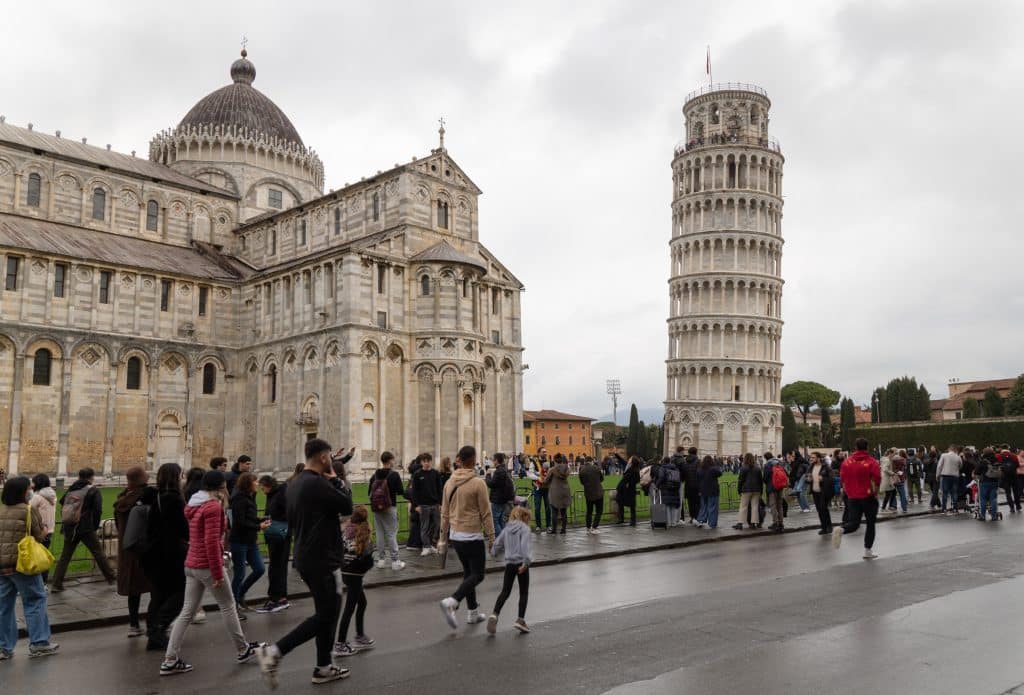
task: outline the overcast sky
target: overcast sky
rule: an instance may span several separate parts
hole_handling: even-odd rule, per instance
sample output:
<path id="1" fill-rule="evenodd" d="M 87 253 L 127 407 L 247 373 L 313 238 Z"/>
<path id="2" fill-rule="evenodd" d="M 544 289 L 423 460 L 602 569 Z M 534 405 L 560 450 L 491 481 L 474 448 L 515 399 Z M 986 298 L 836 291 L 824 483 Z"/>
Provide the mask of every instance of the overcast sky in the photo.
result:
<path id="1" fill-rule="evenodd" d="M 145 154 L 152 134 L 175 123 L 206 93 L 225 85 L 243 33 L 258 74 L 254 85 L 279 104 L 324 162 L 329 189 L 436 148 L 438 116 L 447 118 L 447 149 L 481 188 L 481 240 L 524 282 L 525 407 L 558 409 L 596 417 L 610 411 L 604 379 L 621 378 L 624 403 L 659 408 L 665 393 L 672 150 L 684 134 L 681 107 L 688 92 L 705 84 L 705 46 L 711 44 L 714 79 L 763 85 L 772 100 L 770 129 L 785 153 L 783 382 L 816 379 L 866 403 L 873 387 L 903 373 L 919 377 L 936 396 L 945 393 L 947 380 L 1014 376 L 1024 370 L 1020 258 L 1024 195 L 1024 148 L 1019 135 L 1024 118 L 1024 52 L 1019 50 L 1024 4 L 1013 2 L 626 2 L 411 2 L 389 3 L 253 2 L 14 3 L 3 11 L 0 111 L 12 123 Z"/>

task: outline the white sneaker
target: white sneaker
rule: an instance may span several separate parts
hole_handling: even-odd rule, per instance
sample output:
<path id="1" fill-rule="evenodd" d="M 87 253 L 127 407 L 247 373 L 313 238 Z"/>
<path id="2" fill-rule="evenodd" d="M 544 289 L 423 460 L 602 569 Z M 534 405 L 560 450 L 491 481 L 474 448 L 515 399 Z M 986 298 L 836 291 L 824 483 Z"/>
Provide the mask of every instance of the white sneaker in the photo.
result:
<path id="1" fill-rule="evenodd" d="M 487 620 L 486 616 L 482 612 L 477 609 L 468 611 L 467 617 L 467 624 L 473 625 Z"/>
<path id="2" fill-rule="evenodd" d="M 843 528 L 840 526 L 833 529 L 832 536 L 832 544 L 835 549 L 839 549 L 841 545 L 843 534 Z"/>
<path id="3" fill-rule="evenodd" d="M 591 533 L 594 535 L 600 535 L 601 531 L 597 528 L 593 528 L 592 530 L 591 528 Z"/>
<path id="4" fill-rule="evenodd" d="M 872 560 L 878 557 L 871 549 L 865 549 L 863 556 L 863 559 L 868 560 Z"/>
<path id="5" fill-rule="evenodd" d="M 589 536 L 590 535 L 593 533 L 592 529 L 588 527 L 586 530 L 586 532 Z"/>
<path id="6" fill-rule="evenodd" d="M 426 557 L 432 555 L 432 551 L 431 548 L 423 548 L 420 554 L 421 557 Z"/>
<path id="7" fill-rule="evenodd" d="M 449 597 L 444 599 L 440 603 L 440 607 L 447 623 L 453 629 L 457 629 L 456 611 L 458 604 L 453 598 Z"/>
<path id="8" fill-rule="evenodd" d="M 195 612 L 191 624 L 195 625 L 199 625 L 205 623 L 207 617 L 204 609 L 200 609 Z"/>
<path id="9" fill-rule="evenodd" d="M 402 560 L 396 560 L 391 563 L 391 570 L 398 571 L 404 569 L 406 565 Z"/>
<path id="10" fill-rule="evenodd" d="M 376 563 L 376 567 L 379 569 L 385 569 L 387 566 L 387 561 L 384 559 L 379 559 Z"/>

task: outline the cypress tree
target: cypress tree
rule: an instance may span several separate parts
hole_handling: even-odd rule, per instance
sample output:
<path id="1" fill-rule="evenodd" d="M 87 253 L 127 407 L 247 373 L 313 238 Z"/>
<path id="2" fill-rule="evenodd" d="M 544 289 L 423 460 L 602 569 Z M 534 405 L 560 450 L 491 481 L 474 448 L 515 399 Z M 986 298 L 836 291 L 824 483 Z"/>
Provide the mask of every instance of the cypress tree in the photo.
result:
<path id="1" fill-rule="evenodd" d="M 638 416 L 638 412 L 635 404 L 631 404 L 630 415 L 626 443 L 626 447 L 628 455 L 633 455 L 642 456 L 641 450 L 642 440 L 640 429 L 640 422 Z"/>
<path id="2" fill-rule="evenodd" d="M 1017 378 L 1016 383 L 1009 393 L 1006 402 L 1006 414 L 1012 416 L 1024 416 L 1024 373 Z"/>
<path id="3" fill-rule="evenodd" d="M 962 411 L 964 419 L 974 419 L 981 416 L 981 412 L 979 404 L 977 400 L 971 397 L 968 397 L 963 400 Z"/>
<path id="4" fill-rule="evenodd" d="M 995 387 L 991 387 L 984 393 L 983 404 L 984 415 L 987 417 L 1002 417 L 1005 412 L 1004 402 L 998 391 Z"/>
<path id="5" fill-rule="evenodd" d="M 783 429 L 782 438 L 782 447 L 783 451 L 794 451 L 798 449 L 800 443 L 797 428 L 797 423 L 790 407 L 784 407 L 782 414 L 781 421 Z"/>
<path id="6" fill-rule="evenodd" d="M 851 430 L 856 426 L 855 407 L 851 398 L 844 398 L 841 403 L 840 418 L 840 423 L 841 445 L 844 450 L 851 450 L 853 441 Z"/>
<path id="7" fill-rule="evenodd" d="M 830 413 L 827 408 L 821 408 L 821 421 L 820 425 L 821 437 L 821 446 L 827 447 L 832 445 L 832 426 Z"/>

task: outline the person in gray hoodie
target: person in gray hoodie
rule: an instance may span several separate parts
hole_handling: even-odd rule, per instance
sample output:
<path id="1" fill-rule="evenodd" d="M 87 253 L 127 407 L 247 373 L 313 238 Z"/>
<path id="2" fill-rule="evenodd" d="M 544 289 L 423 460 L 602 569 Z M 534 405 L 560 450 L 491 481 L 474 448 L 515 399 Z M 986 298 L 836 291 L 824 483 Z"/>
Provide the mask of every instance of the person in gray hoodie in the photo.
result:
<path id="1" fill-rule="evenodd" d="M 516 506 L 511 513 L 509 521 L 494 543 L 491 550 L 492 555 L 497 557 L 504 551 L 505 570 L 502 589 L 496 601 L 493 611 L 488 620 L 487 630 L 491 635 L 496 632 L 500 611 L 510 595 L 514 583 L 518 578 L 519 592 L 518 617 L 513 626 L 522 633 L 531 632 L 525 620 L 529 589 L 529 567 L 532 560 L 532 534 L 530 528 L 531 513 L 526 507 Z"/>

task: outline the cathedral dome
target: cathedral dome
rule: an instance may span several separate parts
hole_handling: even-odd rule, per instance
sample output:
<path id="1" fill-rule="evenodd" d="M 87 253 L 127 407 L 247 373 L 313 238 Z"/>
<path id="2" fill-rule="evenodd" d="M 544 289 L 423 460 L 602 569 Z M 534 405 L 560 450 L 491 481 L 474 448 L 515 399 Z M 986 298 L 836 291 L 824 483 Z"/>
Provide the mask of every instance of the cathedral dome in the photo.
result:
<path id="1" fill-rule="evenodd" d="M 200 127 L 221 127 L 222 131 L 226 128 L 248 129 L 253 135 L 262 135 L 269 139 L 277 138 L 286 143 L 293 143 L 303 149 L 304 143 L 290 120 L 274 102 L 252 86 L 255 76 L 255 66 L 247 58 L 247 52 L 243 49 L 241 57 L 232 64 L 230 71 L 233 83 L 211 93 L 199 101 L 185 116 L 179 124 L 179 128 Z"/>

